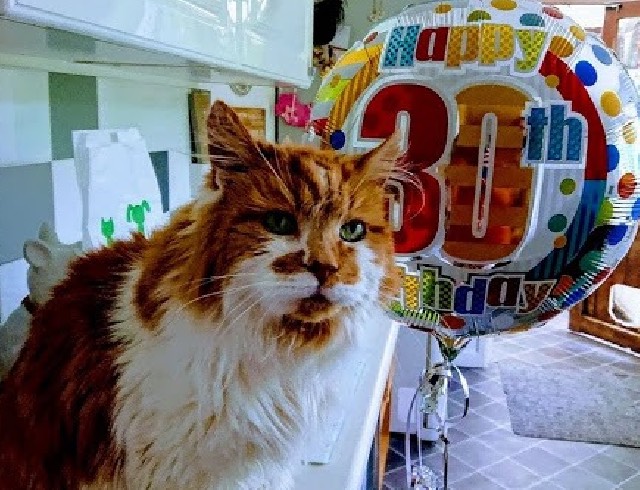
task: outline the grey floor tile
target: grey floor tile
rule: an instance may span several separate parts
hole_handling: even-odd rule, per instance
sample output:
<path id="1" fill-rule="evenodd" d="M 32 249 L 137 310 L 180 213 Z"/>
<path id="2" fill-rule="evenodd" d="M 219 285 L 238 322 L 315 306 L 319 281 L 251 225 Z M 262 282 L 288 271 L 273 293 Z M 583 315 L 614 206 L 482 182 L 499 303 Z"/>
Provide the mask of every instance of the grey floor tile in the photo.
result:
<path id="1" fill-rule="evenodd" d="M 529 490 L 563 490 L 561 489 L 563 488 L 549 480 L 544 480 L 530 487 L 529 486 Z"/>
<path id="2" fill-rule="evenodd" d="M 405 466 L 405 459 L 404 454 L 398 452 L 391 447 L 387 453 L 386 468 L 386 472 Z"/>
<path id="3" fill-rule="evenodd" d="M 506 456 L 513 455 L 530 448 L 540 443 L 540 439 L 528 438 L 518 436 L 509 430 L 502 428 L 501 428 L 485 433 L 478 437 L 479 440 L 490 447 Z"/>
<path id="4" fill-rule="evenodd" d="M 449 401 L 453 401 L 459 403 L 457 404 L 461 404 L 463 403 L 465 399 L 465 395 L 463 391 L 464 390 L 456 390 L 458 391 L 450 392 L 449 395 Z"/>
<path id="5" fill-rule="evenodd" d="M 497 379 L 499 382 L 500 374 L 500 370 L 498 364 L 499 363 L 492 363 L 484 369 L 485 371 L 485 376 L 487 381 L 490 382 L 495 382 Z M 475 387 L 481 383 L 478 383 L 474 385 L 474 389 Z"/>
<path id="6" fill-rule="evenodd" d="M 581 340 L 572 339 L 561 343 L 557 346 L 575 354 L 580 354 L 585 353 L 591 351 L 593 347 L 590 343 L 586 343 Z"/>
<path id="7" fill-rule="evenodd" d="M 558 344 L 558 337 L 545 329 L 545 330 L 541 331 L 542 333 L 535 335 L 535 342 L 534 348 L 538 348 L 540 346 L 550 346 Z"/>
<path id="8" fill-rule="evenodd" d="M 523 344 L 518 342 L 516 337 L 510 337 L 509 339 L 505 338 L 499 339 L 499 342 L 496 343 L 495 348 L 507 352 L 515 354 L 520 352 L 523 350 L 528 350 L 529 347 Z"/>
<path id="9" fill-rule="evenodd" d="M 538 475 L 542 477 L 547 477 L 564 469 L 568 466 L 568 462 L 539 447 L 533 447 L 522 452 L 512 457 L 512 458 Z"/>
<path id="10" fill-rule="evenodd" d="M 555 475 L 549 480 L 564 489 L 569 490 L 612 490 L 615 486 L 606 480 L 584 469 L 573 466 Z"/>
<path id="11" fill-rule="evenodd" d="M 574 334 L 570 331 L 566 329 L 552 329 L 549 331 L 550 335 L 553 335 L 562 341 L 563 340 L 571 339 L 575 334 Z"/>
<path id="12" fill-rule="evenodd" d="M 636 490 L 640 489 L 640 474 L 622 483 L 620 487 L 617 487 L 621 490 Z"/>
<path id="13" fill-rule="evenodd" d="M 580 442 L 557 440 L 542 440 L 539 445 L 539 447 L 551 453 L 572 464 L 578 463 L 592 457 L 605 449 L 605 446 Z"/>
<path id="14" fill-rule="evenodd" d="M 573 361 L 574 357 L 572 357 L 565 359 L 556 361 L 547 365 L 547 367 L 555 369 L 562 369 L 573 370 L 575 369 L 575 365 Z"/>
<path id="15" fill-rule="evenodd" d="M 616 350 L 608 346 L 603 346 L 598 349 L 594 349 L 594 351 L 588 354 L 589 360 L 603 364 L 609 364 L 617 362 L 623 362 L 627 361 L 624 354 L 620 353 Z"/>
<path id="16" fill-rule="evenodd" d="M 474 385 L 474 389 L 481 392 L 486 395 L 491 397 L 495 399 L 504 400 L 506 401 L 506 395 L 505 395 L 501 380 L 493 380 L 487 381 Z"/>
<path id="17" fill-rule="evenodd" d="M 461 403 L 456 401 L 450 400 L 449 399 L 448 408 L 448 416 L 451 417 L 460 417 L 463 415 L 464 411 L 464 405 Z"/>
<path id="18" fill-rule="evenodd" d="M 566 359 L 574 355 L 573 353 L 561 348 L 555 345 L 547 346 L 538 350 L 546 356 L 552 359 L 559 360 Z"/>
<path id="19" fill-rule="evenodd" d="M 407 488 L 406 479 L 406 472 L 404 468 L 399 468 L 385 474 L 384 481 L 385 485 L 393 490 L 404 490 Z"/>
<path id="20" fill-rule="evenodd" d="M 601 363 L 591 360 L 590 355 L 579 355 L 575 356 L 571 359 L 571 363 L 574 369 L 581 369 L 586 370 L 602 366 Z"/>
<path id="21" fill-rule="evenodd" d="M 496 423 L 489 419 L 480 415 L 474 411 L 472 411 L 456 425 L 458 429 L 472 436 L 477 436 L 483 433 L 491 431 L 497 427 Z"/>
<path id="22" fill-rule="evenodd" d="M 486 395 L 473 388 L 471 388 L 469 393 L 470 407 L 474 409 L 477 409 L 486 405 L 494 402 L 493 398 Z"/>
<path id="23" fill-rule="evenodd" d="M 509 489 L 526 488 L 538 482 L 541 478 L 513 460 L 506 459 L 484 469 L 480 472 L 492 480 Z"/>
<path id="24" fill-rule="evenodd" d="M 469 385 L 473 385 L 481 382 L 487 380 L 487 376 L 484 373 L 482 368 L 459 368 L 464 376 L 469 384 Z"/>
<path id="25" fill-rule="evenodd" d="M 547 356 L 543 354 L 537 350 L 533 350 L 524 353 L 517 356 L 516 362 L 521 363 L 526 363 L 531 364 L 536 366 L 545 365 L 556 361 L 556 359 Z"/>
<path id="26" fill-rule="evenodd" d="M 619 446 L 610 446 L 602 453 L 611 457 L 616 460 L 626 464 L 634 468 L 640 472 L 640 448 L 636 448 Z"/>
<path id="27" fill-rule="evenodd" d="M 496 463 L 505 457 L 502 453 L 495 450 L 483 443 L 477 439 L 474 439 L 462 442 L 451 448 L 451 454 L 477 470 L 478 470 Z"/>
<path id="28" fill-rule="evenodd" d="M 454 456 L 449 457 L 448 475 L 449 483 L 453 483 L 460 480 L 464 478 L 475 472 L 475 469 L 471 466 Z M 441 462 L 439 466 L 435 466 L 433 469 L 439 473 L 442 473 L 443 469 L 443 463 Z"/>
<path id="29" fill-rule="evenodd" d="M 501 403 L 495 402 L 490 404 L 483 406 L 479 411 L 482 415 L 490 419 L 499 424 L 510 423 L 510 416 L 508 408 L 506 403 Z"/>
<path id="30" fill-rule="evenodd" d="M 478 472 L 476 472 L 454 483 L 450 486 L 450 490 L 494 490 L 503 489 L 503 487 L 490 480 L 485 476 Z"/>
<path id="31" fill-rule="evenodd" d="M 459 430 L 455 427 L 451 427 L 448 431 L 447 435 L 451 446 L 453 446 L 461 442 L 468 440 L 471 436 Z"/>
<path id="32" fill-rule="evenodd" d="M 402 456 L 405 454 L 405 433 L 394 433 L 396 432 L 390 434 L 390 447 Z M 434 442 L 426 441 L 422 441 L 422 451 L 428 454 L 438 451 Z M 417 454 L 417 438 L 415 434 L 410 435 L 410 448 L 412 455 Z"/>
<path id="33" fill-rule="evenodd" d="M 616 361 L 610 365 L 619 370 L 627 373 L 636 375 L 640 375 L 640 359 L 635 358 L 631 358 L 626 361 Z"/>
<path id="34" fill-rule="evenodd" d="M 586 460 L 579 464 L 578 468 L 582 468 L 595 474 L 616 485 L 636 475 L 637 470 L 606 455 L 601 453 L 594 456 Z"/>
<path id="35" fill-rule="evenodd" d="M 514 335 L 510 342 L 517 345 L 522 349 L 527 350 L 540 347 L 540 345 L 534 342 L 534 335 L 528 334 Z"/>
<path id="36" fill-rule="evenodd" d="M 423 458 L 423 464 L 427 466 L 431 470 L 439 474 L 443 473 L 444 461 L 444 457 L 442 451 L 429 455 Z M 458 460 L 450 454 L 449 461 L 451 468 L 451 463 Z"/>
<path id="37" fill-rule="evenodd" d="M 465 396 L 460 392 L 450 392 L 447 401 L 448 410 L 456 412 L 462 411 Z"/>

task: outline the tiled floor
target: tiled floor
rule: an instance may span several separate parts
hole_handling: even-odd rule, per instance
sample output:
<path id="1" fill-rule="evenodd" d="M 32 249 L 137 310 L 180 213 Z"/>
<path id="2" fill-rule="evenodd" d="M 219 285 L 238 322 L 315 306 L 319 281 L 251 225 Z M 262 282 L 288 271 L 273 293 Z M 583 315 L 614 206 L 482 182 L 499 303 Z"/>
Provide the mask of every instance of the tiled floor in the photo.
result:
<path id="1" fill-rule="evenodd" d="M 523 333 L 499 336 L 493 341 L 491 358 L 493 362 L 485 369 L 464 369 L 471 388 L 471 410 L 469 416 L 450 430 L 449 490 L 513 489 L 520 488 L 536 489 L 603 490 L 613 489 L 640 490 L 640 449 L 574 442 L 520 437 L 511 432 L 510 420 L 497 362 L 507 362 L 512 359 L 533 364 L 583 369 L 585 377 L 597 375 L 597 370 L 603 367 L 640 374 L 640 358 L 587 337 L 569 332 L 564 321 Z M 404 462 L 404 434 L 393 434 L 385 481 L 385 490 L 406 489 Z M 433 447 L 423 442 L 427 465 L 438 473 L 442 472 L 442 448 L 440 444 Z M 459 390 L 451 394 L 450 405 L 454 410 L 462 407 L 456 402 L 462 397 Z"/>

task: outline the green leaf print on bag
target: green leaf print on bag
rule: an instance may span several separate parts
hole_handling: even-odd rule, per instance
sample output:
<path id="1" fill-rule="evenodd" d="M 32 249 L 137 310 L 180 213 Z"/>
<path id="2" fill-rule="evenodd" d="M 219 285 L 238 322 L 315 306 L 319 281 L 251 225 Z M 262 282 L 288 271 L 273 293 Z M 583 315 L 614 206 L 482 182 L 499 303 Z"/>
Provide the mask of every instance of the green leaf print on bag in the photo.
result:
<path id="1" fill-rule="evenodd" d="M 114 224 L 113 218 L 109 218 L 108 221 L 101 217 L 101 234 L 106 238 L 107 245 L 111 245 L 113 242 L 113 237 L 115 229 Z"/>
<path id="2" fill-rule="evenodd" d="M 145 234 L 144 221 L 145 223 L 145 213 L 152 211 L 149 204 L 145 199 L 138 205 L 129 204 L 127 210 L 127 222 L 132 222 L 136 223 L 138 232 Z"/>

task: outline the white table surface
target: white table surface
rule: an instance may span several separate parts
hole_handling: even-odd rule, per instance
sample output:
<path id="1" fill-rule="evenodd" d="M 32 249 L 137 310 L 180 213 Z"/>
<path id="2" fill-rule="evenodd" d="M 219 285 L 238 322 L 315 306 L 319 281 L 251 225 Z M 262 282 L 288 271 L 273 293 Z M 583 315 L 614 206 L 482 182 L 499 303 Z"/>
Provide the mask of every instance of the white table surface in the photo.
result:
<path id="1" fill-rule="evenodd" d="M 346 417 L 328 464 L 304 465 L 296 475 L 295 488 L 301 490 L 359 490 L 365 478 L 367 463 L 376 429 L 384 390 L 396 345 L 398 325 L 382 315 L 373 319 L 364 328 L 360 347 L 352 353 L 364 362 L 364 367 L 353 396 L 345 396 L 341 402 L 345 405 Z M 350 372 L 344 372 L 345 380 L 350 376 Z"/>

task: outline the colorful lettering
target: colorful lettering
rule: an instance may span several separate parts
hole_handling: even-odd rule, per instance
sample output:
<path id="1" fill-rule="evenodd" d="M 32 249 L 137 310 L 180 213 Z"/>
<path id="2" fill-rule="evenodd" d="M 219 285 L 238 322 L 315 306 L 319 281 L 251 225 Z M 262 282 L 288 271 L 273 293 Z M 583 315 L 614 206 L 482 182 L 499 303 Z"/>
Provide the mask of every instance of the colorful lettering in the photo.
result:
<path id="1" fill-rule="evenodd" d="M 512 26 L 505 24 L 482 24 L 480 36 L 481 41 L 479 61 L 481 65 L 494 65 L 499 61 L 507 60 L 512 58 L 514 54 L 514 30 Z"/>
<path id="2" fill-rule="evenodd" d="M 565 105 L 557 105 L 553 104 L 550 109 L 549 141 L 548 160 L 562 160 L 564 158 L 571 161 L 578 161 L 581 159 L 583 135 L 584 126 L 582 120 L 575 116 L 569 117 L 565 117 L 567 109 Z M 568 137 L 565 142 L 565 132 Z"/>
<path id="3" fill-rule="evenodd" d="M 445 66 L 450 67 L 460 67 L 461 63 L 476 61 L 478 57 L 479 49 L 479 35 L 480 31 L 479 26 L 471 25 L 465 26 L 455 26 L 450 28 L 449 40 L 447 50 Z"/>
<path id="4" fill-rule="evenodd" d="M 381 66 L 381 70 L 411 67 L 418 63 L 442 63 L 445 68 L 460 69 L 464 64 L 476 63 L 484 67 L 498 67 L 509 60 L 514 74 L 531 74 L 536 73 L 544 53 L 548 50 L 561 57 L 565 57 L 578 50 L 584 39 L 575 38 L 576 46 L 564 38 L 557 35 L 550 40 L 549 33 L 539 27 L 515 29 L 512 25 L 485 22 L 479 25 L 473 24 L 451 26 L 427 27 L 421 29 L 420 25 L 399 26 L 392 29 L 389 35 Z"/>
<path id="5" fill-rule="evenodd" d="M 541 56 L 544 51 L 547 36 L 546 32 L 533 30 L 517 29 L 516 35 L 523 58 L 515 60 L 515 71 L 519 73 L 529 73 L 535 70 L 539 64 Z"/>
<path id="6" fill-rule="evenodd" d="M 534 311 L 549 295 L 556 283 L 556 281 L 545 281 L 541 282 L 523 282 L 521 286 L 518 305 L 517 312 L 525 314 Z"/>
<path id="7" fill-rule="evenodd" d="M 448 277 L 439 277 L 438 271 L 432 268 L 421 269 L 422 295 L 422 299 L 423 305 L 433 308 L 440 312 L 449 312 L 453 311 L 454 305 L 454 281 Z"/>
<path id="8" fill-rule="evenodd" d="M 389 38 L 383 60 L 383 67 L 393 67 L 397 66 L 404 67 L 411 67 L 414 63 L 414 54 L 420 28 L 419 24 L 418 25 L 406 26 L 397 27 L 393 29 Z"/>
<path id="9" fill-rule="evenodd" d="M 495 276 L 490 279 L 487 293 L 486 304 L 492 307 L 509 308 L 515 308 L 518 304 L 518 299 L 520 291 L 521 278 L 516 276 Z"/>
<path id="10" fill-rule="evenodd" d="M 371 140 L 382 140 L 394 133 L 400 116 L 404 116 L 408 126 L 406 136 L 409 143 L 406 158 L 413 163 L 416 169 L 426 170 L 438 161 L 445 151 L 448 138 L 449 118 L 447 108 L 441 97 L 433 90 L 425 86 L 413 83 L 401 83 L 386 86 L 372 96 L 364 110 L 360 132 L 360 138 Z M 424 194 L 414 185 L 403 185 L 405 197 L 402 228 L 395 235 L 396 253 L 415 253 L 428 247 L 436 237 L 440 224 L 440 185 L 437 179 L 427 172 L 416 172 L 416 176 L 421 182 L 424 189 Z M 424 117 L 425 108 L 429 109 L 429 117 Z"/>
<path id="11" fill-rule="evenodd" d="M 534 107 L 529 110 L 529 115 L 526 119 L 526 123 L 529 128 L 527 138 L 527 160 L 530 162 L 535 162 L 542 161 L 543 157 L 543 150 L 545 134 L 545 128 L 548 122 L 545 108 L 541 107 Z"/>
<path id="12" fill-rule="evenodd" d="M 550 162 L 561 162 L 559 161 L 578 163 L 582 162 L 586 125 L 586 121 L 582 115 L 569 111 L 567 103 L 552 103 L 549 107 L 530 107 L 526 119 L 528 131 L 525 155 L 528 163 L 541 163 L 545 159 Z M 544 153 L 544 141 L 548 141 L 546 155 Z"/>
<path id="13" fill-rule="evenodd" d="M 426 307 L 431 308 L 440 313 L 454 313 L 460 315 L 483 315 L 492 310 L 511 310 L 515 314 L 529 314 L 538 309 L 552 291 L 556 284 L 555 280 L 527 282 L 522 274 L 500 274 L 492 276 L 472 276 L 469 283 L 455 284 L 451 278 L 440 275 L 440 268 L 424 264 L 417 264 L 418 272 L 410 272 L 403 266 L 397 266 L 403 276 L 403 290 L 397 302 L 400 308 L 415 310 Z"/>
<path id="14" fill-rule="evenodd" d="M 487 278 L 473 277 L 471 285 L 465 284 L 460 285 L 455 289 L 454 304 L 454 311 L 459 314 L 468 315 L 478 315 L 483 314 L 485 307 L 485 300 L 487 289 Z"/>
<path id="15" fill-rule="evenodd" d="M 446 53 L 448 35 L 449 33 L 449 27 L 440 27 L 436 28 L 428 28 L 423 30 L 419 35 L 416 51 L 416 61 L 444 61 Z"/>

